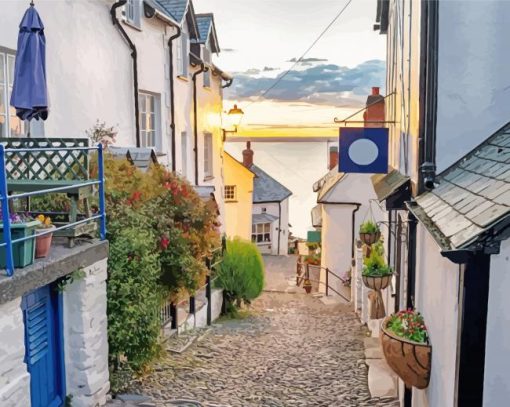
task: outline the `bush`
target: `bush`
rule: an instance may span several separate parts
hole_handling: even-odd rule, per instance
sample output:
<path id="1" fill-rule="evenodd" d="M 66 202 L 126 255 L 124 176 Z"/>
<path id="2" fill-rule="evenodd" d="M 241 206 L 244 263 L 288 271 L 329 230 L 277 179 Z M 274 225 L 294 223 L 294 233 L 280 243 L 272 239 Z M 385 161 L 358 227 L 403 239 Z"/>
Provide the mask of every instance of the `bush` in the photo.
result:
<path id="1" fill-rule="evenodd" d="M 149 362 L 157 353 L 160 328 L 160 318 L 159 313 L 162 290 L 159 285 L 160 271 L 159 255 L 156 249 L 156 240 L 153 234 L 142 227 L 133 226 L 124 228 L 124 226 L 112 224 L 109 230 L 110 249 L 108 263 L 108 281 L 107 285 L 108 301 L 108 329 L 110 361 L 115 368 L 122 357 L 126 357 L 132 369 L 139 369 Z M 131 213 L 129 218 L 133 221 L 138 217 Z"/>
<path id="2" fill-rule="evenodd" d="M 262 258 L 256 246 L 250 242 L 237 239 L 228 240 L 222 264 L 219 269 L 217 283 L 224 291 L 226 299 L 230 304 L 236 303 L 239 307 L 242 302 L 249 303 L 260 295 L 264 287 L 264 266 Z"/>

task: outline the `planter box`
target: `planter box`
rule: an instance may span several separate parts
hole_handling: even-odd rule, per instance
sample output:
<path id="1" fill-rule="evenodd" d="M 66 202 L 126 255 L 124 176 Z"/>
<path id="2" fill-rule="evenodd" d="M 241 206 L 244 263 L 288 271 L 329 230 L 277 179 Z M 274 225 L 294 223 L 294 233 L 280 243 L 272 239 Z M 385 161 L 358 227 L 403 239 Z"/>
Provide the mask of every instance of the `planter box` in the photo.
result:
<path id="1" fill-rule="evenodd" d="M 431 358 L 432 348 L 430 344 L 419 343 L 398 337 L 391 332 L 386 327 L 390 317 L 386 317 L 381 324 L 381 332 L 380 337 L 383 351 L 386 361 L 391 368 L 404 382 L 407 387 L 413 386 L 419 389 L 425 389 L 429 384 L 431 368 Z"/>
<path id="2" fill-rule="evenodd" d="M 361 233 L 360 231 L 359 235 L 362 242 L 369 246 L 375 243 L 379 240 L 381 236 L 381 232 L 373 233 Z"/>
<path id="3" fill-rule="evenodd" d="M 14 267 L 21 268 L 28 266 L 34 262 L 35 252 L 35 239 L 30 239 L 25 241 L 16 243 L 12 245 Z M 35 229 L 40 223 L 37 219 L 30 222 L 19 224 L 11 224 L 11 236 L 12 240 L 34 235 Z M 0 268 L 6 268 L 6 247 L 0 247 Z M 3 225 L 0 223 L 0 233 L 3 233 Z"/>
<path id="4" fill-rule="evenodd" d="M 391 275 L 381 276 L 368 276 L 362 275 L 362 278 L 365 286 L 370 289 L 375 290 L 381 290 L 387 288 L 390 283 L 392 275 L 390 274 Z"/>

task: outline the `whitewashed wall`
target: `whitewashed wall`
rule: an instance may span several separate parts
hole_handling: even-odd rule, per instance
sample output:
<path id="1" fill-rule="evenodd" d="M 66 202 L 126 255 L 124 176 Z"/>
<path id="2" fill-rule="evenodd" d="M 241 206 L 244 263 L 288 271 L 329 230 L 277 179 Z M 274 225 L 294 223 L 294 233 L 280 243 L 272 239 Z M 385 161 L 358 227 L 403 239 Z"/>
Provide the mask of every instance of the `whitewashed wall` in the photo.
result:
<path id="1" fill-rule="evenodd" d="M 438 79 L 437 136 L 437 169 L 441 171 L 463 156 L 510 120 L 510 90 L 508 76 L 508 67 L 510 63 L 510 55 L 508 51 L 510 2 L 493 0 L 479 1 L 450 1 L 439 1 L 439 56 Z"/>
<path id="2" fill-rule="evenodd" d="M 508 372 L 506 360 L 510 354 L 510 317 L 509 313 L 510 305 L 510 265 L 510 238 L 501 244 L 500 254 L 491 257 L 491 264 L 489 288 L 489 298 L 487 324 L 484 389 L 484 406 L 489 407 L 507 405 L 510 399 L 510 379 Z"/>
<path id="3" fill-rule="evenodd" d="M 266 213 L 276 217 L 281 217 L 280 224 L 277 219 L 272 223 L 271 234 L 271 247 L 268 252 L 269 254 L 278 255 L 288 255 L 288 237 L 289 229 L 288 225 L 289 221 L 289 198 L 281 202 L 281 216 L 280 214 L 279 203 L 254 203 L 252 208 L 253 214 L 259 214 L 263 213 L 262 209 L 266 208 Z M 278 253 L 278 231 L 279 223 L 281 228 L 280 239 L 280 250 Z M 267 252 L 265 247 L 261 249 L 265 253 Z M 264 246 L 268 245 L 260 245 Z"/>
<path id="4" fill-rule="evenodd" d="M 441 256 L 439 247 L 428 232 L 422 225 L 418 223 L 417 230 L 416 290 L 415 308 L 423 314 L 429 333 L 432 346 L 432 367 L 430 383 L 428 388 L 424 390 L 413 389 L 413 407 L 454 406 L 457 342 L 458 312 L 459 280 L 459 266 Z"/>
<path id="5" fill-rule="evenodd" d="M 112 23 L 110 13 L 111 1 L 88 0 L 74 1 L 67 0 L 58 2 L 47 0 L 40 0 L 35 4 L 45 25 L 45 33 L 47 41 L 47 78 L 50 103 L 50 115 L 45 124 L 45 137 L 85 137 L 85 131 L 93 126 L 97 119 L 118 127 L 119 131 L 118 142 L 127 145 L 135 145 L 135 132 L 132 63 L 129 49 Z M 29 3 L 24 1 L 2 1 L 0 16 L 0 46 L 16 51 L 18 25 Z"/>
<path id="6" fill-rule="evenodd" d="M 25 407 L 30 405 L 30 379 L 24 359 L 25 355 L 25 345 L 23 315 L 21 307 L 21 297 L 11 301 L 0 305 L 0 398 L 0 405 L 3 407 Z"/>

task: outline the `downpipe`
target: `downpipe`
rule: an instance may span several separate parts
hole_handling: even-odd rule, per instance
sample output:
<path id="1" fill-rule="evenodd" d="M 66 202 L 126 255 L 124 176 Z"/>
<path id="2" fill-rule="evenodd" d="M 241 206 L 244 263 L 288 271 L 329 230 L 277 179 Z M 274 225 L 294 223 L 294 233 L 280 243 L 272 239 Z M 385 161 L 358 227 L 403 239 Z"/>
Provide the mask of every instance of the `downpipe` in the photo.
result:
<path id="1" fill-rule="evenodd" d="M 204 62 L 200 62 L 200 69 L 194 73 L 192 77 L 193 85 L 193 100 L 194 122 L 194 147 L 195 169 L 195 185 L 197 186 L 199 185 L 198 162 L 198 131 L 197 108 L 197 91 L 196 80 L 199 75 L 207 71 L 209 68 L 205 67 Z"/>

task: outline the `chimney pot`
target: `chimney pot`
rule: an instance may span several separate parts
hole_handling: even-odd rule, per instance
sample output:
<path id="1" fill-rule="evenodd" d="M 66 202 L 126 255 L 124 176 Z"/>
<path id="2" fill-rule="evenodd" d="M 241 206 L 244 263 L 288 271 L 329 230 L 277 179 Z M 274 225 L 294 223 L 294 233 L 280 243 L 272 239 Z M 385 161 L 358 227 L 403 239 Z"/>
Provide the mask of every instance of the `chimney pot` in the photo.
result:
<path id="1" fill-rule="evenodd" d="M 330 147 L 329 152 L 329 170 L 333 170 L 332 169 L 337 167 L 338 165 L 338 148 L 333 146 L 334 147 Z"/>
<path id="2" fill-rule="evenodd" d="M 379 95 L 380 87 L 372 87 L 372 95 Z"/>
<path id="3" fill-rule="evenodd" d="M 243 159 L 243 165 L 248 168 L 250 168 L 253 164 L 253 157 L 254 153 L 251 149 L 251 142 L 247 141 L 246 145 L 246 149 L 242 151 Z"/>

